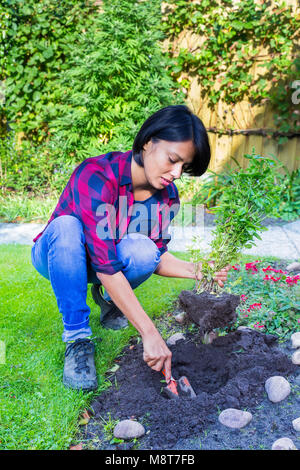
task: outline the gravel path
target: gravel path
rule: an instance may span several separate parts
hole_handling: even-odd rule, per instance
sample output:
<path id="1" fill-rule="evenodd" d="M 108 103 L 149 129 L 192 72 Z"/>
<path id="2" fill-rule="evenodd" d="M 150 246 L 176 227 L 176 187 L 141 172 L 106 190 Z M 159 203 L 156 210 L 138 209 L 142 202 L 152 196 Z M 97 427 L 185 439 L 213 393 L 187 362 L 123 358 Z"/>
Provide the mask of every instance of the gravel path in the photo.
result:
<path id="1" fill-rule="evenodd" d="M 281 258 L 289 260 L 295 260 L 300 259 L 300 219 L 292 222 L 287 222 L 281 219 L 265 219 L 265 225 L 268 229 L 261 233 L 261 240 L 257 239 L 255 246 L 250 249 L 243 250 L 243 254 L 248 254 L 260 256 L 273 256 L 278 257 L 279 253 Z M 205 252 L 209 251 L 209 247 L 213 236 L 214 222 L 215 217 L 213 214 L 205 213 L 203 223 L 198 227 L 189 226 L 183 227 L 172 226 L 170 230 L 171 240 L 168 246 L 170 251 L 180 251 L 185 252 L 191 244 L 192 240 L 195 235 L 202 237 L 201 247 Z M 32 245 L 34 237 L 44 228 L 45 224 L 29 223 L 22 224 L 12 223 L 0 223 L 0 244 L 17 244 Z"/>

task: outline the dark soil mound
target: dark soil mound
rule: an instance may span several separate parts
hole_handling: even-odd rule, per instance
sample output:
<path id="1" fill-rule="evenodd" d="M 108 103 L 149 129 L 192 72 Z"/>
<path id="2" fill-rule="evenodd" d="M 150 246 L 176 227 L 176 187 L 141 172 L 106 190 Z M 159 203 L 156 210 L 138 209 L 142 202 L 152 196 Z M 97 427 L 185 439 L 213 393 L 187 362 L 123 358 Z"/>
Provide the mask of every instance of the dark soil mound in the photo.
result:
<path id="1" fill-rule="evenodd" d="M 286 354 L 279 349 L 275 337 L 250 330 L 240 330 L 217 338 L 210 344 L 196 343 L 191 335 L 170 347 L 173 354 L 172 361 L 172 374 L 176 380 L 183 375 L 188 376 L 197 398 L 183 398 L 172 400 L 165 398 L 161 391 L 164 385 L 161 381 L 164 377 L 159 373 L 153 371 L 142 361 L 143 351 L 141 342 L 131 349 L 127 347 L 124 354 L 120 359 L 120 368 L 111 381 L 113 385 L 92 402 L 91 408 L 95 413 L 87 428 L 86 438 L 89 434 L 97 435 L 103 440 L 102 422 L 99 418 L 108 419 L 109 415 L 114 419 L 120 420 L 134 417 L 145 426 L 146 433 L 139 441 L 139 449 L 172 449 L 180 439 L 188 439 L 200 433 L 211 423 L 215 423 L 217 419 L 217 411 L 230 407 L 241 409 L 247 407 L 248 410 L 261 402 L 265 394 L 264 389 L 265 380 L 271 376 L 276 375 L 287 377 L 295 372 L 297 368 Z M 100 448 L 112 448 L 108 443 Z"/>
<path id="2" fill-rule="evenodd" d="M 183 290 L 179 296 L 179 305 L 185 312 L 190 320 L 199 326 L 199 335 L 202 336 L 205 332 L 209 332 L 216 328 L 221 328 L 229 325 L 235 322 L 237 318 L 236 309 L 240 302 L 240 297 L 236 295 L 227 293 L 225 292 L 218 296 L 205 292 L 198 294 L 194 291 Z"/>

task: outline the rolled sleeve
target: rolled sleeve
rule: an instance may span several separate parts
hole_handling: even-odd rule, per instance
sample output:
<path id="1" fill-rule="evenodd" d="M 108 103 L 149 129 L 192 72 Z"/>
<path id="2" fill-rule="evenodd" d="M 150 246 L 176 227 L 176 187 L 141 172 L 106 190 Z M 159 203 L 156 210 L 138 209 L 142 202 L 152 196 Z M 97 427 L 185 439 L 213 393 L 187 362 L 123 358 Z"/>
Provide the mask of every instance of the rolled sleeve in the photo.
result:
<path id="1" fill-rule="evenodd" d="M 155 242 L 160 252 L 160 256 L 161 256 L 167 251 L 168 251 L 167 243 L 171 240 L 159 240 Z"/>

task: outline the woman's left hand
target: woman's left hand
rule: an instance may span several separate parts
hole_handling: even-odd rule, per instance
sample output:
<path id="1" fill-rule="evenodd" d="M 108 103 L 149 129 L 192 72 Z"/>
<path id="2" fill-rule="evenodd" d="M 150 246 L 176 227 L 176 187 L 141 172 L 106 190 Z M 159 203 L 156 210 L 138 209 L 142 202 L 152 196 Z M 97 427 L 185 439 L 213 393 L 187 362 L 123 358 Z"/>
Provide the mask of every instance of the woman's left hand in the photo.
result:
<path id="1" fill-rule="evenodd" d="M 232 268 L 229 265 L 227 266 L 219 271 L 220 272 L 215 273 L 215 276 L 214 281 L 218 282 L 218 283 L 220 287 L 224 287 L 224 283 L 225 283 L 227 279 L 227 275 L 228 271 Z"/>
<path id="2" fill-rule="evenodd" d="M 218 283 L 220 287 L 224 287 L 224 283 L 226 282 L 227 278 L 227 274 L 230 269 L 231 269 L 231 265 L 229 265 L 224 268 L 220 270 L 221 271 L 215 273 L 214 281 L 218 282 Z M 200 263 L 197 274 L 197 278 L 199 281 L 202 277 L 201 269 L 201 265 Z M 210 261 L 209 264 L 213 267 L 215 262 L 214 261 Z"/>

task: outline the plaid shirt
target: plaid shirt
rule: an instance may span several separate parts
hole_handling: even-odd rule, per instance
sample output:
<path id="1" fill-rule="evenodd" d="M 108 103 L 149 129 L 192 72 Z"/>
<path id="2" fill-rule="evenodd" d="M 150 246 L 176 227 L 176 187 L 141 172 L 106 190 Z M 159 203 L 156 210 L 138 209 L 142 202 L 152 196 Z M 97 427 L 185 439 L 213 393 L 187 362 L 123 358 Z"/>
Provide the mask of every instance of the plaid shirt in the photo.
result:
<path id="1" fill-rule="evenodd" d="M 85 236 L 87 253 L 94 271 L 109 274 L 114 274 L 122 269 L 122 262 L 117 258 L 116 245 L 126 235 L 135 201 L 132 189 L 131 169 L 132 151 L 123 152 L 112 152 L 84 160 L 73 172 L 59 199 L 58 203 L 43 231 L 34 238 L 33 242 L 37 241 L 52 220 L 62 215 L 70 215 L 79 219 L 82 223 Z M 148 236 L 154 241 L 162 255 L 167 249 L 167 244 L 170 240 L 167 230 L 170 222 L 179 210 L 179 202 L 178 191 L 174 183 L 170 183 L 167 187 L 155 193 L 157 203 L 154 207 L 156 211 L 155 222 L 151 224 L 151 232 Z"/>

